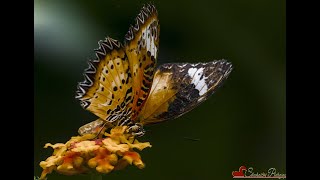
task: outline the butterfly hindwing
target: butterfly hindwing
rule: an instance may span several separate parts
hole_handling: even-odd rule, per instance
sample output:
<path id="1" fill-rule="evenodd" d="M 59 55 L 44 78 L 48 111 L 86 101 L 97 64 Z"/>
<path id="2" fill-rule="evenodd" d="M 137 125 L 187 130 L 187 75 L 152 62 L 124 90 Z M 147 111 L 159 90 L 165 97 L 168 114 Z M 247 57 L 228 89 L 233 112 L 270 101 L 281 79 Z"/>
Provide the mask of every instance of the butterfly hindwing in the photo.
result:
<path id="1" fill-rule="evenodd" d="M 76 98 L 80 100 L 80 103 L 83 108 L 89 110 L 102 119 L 108 122 L 112 122 L 120 119 L 124 113 L 128 113 L 127 105 L 131 102 L 132 98 L 132 87 L 131 89 L 132 79 L 128 75 L 130 72 L 129 62 L 124 49 L 120 42 L 117 41 L 108 37 L 103 41 L 99 41 L 100 48 L 95 50 L 97 58 L 88 62 L 89 66 L 85 71 L 84 74 L 85 81 L 78 84 L 78 88 Z"/>
<path id="2" fill-rule="evenodd" d="M 232 65 L 224 60 L 219 60 L 206 63 L 199 63 L 195 64 L 185 63 L 175 63 L 165 64 L 159 67 L 155 73 L 154 79 L 150 93 L 145 105 L 138 116 L 138 120 L 143 124 L 150 124 L 176 118 L 191 110 L 205 100 L 216 91 L 216 90 L 228 76 L 232 69 Z"/>
<path id="3" fill-rule="evenodd" d="M 134 97 L 133 95 L 132 109 L 133 113 L 130 119 L 134 121 L 137 115 L 140 111 L 143 106 L 146 99 L 147 98 L 152 84 L 153 76 L 155 69 L 156 61 L 158 57 L 159 41 L 159 36 L 160 28 L 158 19 L 157 15 L 157 11 L 154 5 L 148 4 L 143 7 L 138 15 L 135 20 L 135 25 L 130 27 L 128 32 L 125 37 L 125 49 L 129 62 L 133 84 L 132 85 L 133 91 Z"/>

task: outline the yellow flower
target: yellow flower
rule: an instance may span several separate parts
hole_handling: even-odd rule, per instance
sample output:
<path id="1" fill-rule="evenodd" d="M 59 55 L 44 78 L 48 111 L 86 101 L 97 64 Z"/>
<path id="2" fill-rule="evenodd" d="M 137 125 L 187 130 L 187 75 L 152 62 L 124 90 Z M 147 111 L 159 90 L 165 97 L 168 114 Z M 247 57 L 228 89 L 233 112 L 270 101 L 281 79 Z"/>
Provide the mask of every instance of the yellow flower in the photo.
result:
<path id="1" fill-rule="evenodd" d="M 125 152 L 123 158 L 125 160 L 130 164 L 132 164 L 132 163 L 140 169 L 144 168 L 145 166 L 141 159 L 140 155 L 136 152 L 132 151 L 131 152 L 129 151 L 127 152 Z"/>
<path id="2" fill-rule="evenodd" d="M 130 143 L 128 144 L 131 149 L 135 148 L 140 150 L 140 151 L 147 147 L 151 147 L 151 144 L 149 142 L 141 143 L 137 140 L 136 139 L 134 143 Z"/>
<path id="3" fill-rule="evenodd" d="M 81 152 L 79 153 L 83 152 L 81 153 L 91 152 L 98 149 L 100 146 L 95 143 L 97 142 L 93 141 L 91 141 L 85 140 L 87 141 L 82 141 L 74 144 L 74 148 L 71 149 L 71 151 L 76 152 Z"/>
<path id="4" fill-rule="evenodd" d="M 90 168 L 95 168 L 98 172 L 103 173 L 108 173 L 113 170 L 115 164 L 117 163 L 118 159 L 116 154 L 111 154 L 111 152 L 104 148 L 99 148 L 96 152 L 96 156 L 92 158 L 88 161 L 88 164 Z"/>
<path id="5" fill-rule="evenodd" d="M 68 175 L 72 175 L 87 172 L 85 171 L 89 171 L 88 170 L 86 167 L 82 166 L 83 162 L 83 158 L 81 156 L 80 158 L 80 153 L 77 152 L 67 151 L 63 158 L 63 163 L 57 167 L 56 171 L 57 171 L 62 174 Z"/>
<path id="6" fill-rule="evenodd" d="M 129 146 L 126 144 L 120 144 L 110 138 L 107 138 L 102 141 L 104 145 L 105 148 L 107 149 L 111 152 L 119 152 L 123 153 L 124 152 L 129 151 Z"/>
<path id="7" fill-rule="evenodd" d="M 44 148 L 51 147 L 55 150 L 54 151 L 53 154 L 57 156 L 59 156 L 65 152 L 66 150 L 66 145 L 62 143 L 58 143 L 54 145 L 53 145 L 50 143 L 46 143 L 44 147 Z"/>
<path id="8" fill-rule="evenodd" d="M 41 161 L 40 165 L 43 169 L 40 179 L 45 179 L 47 175 L 54 171 L 66 175 L 80 174 L 92 171 L 96 171 L 104 174 L 112 172 L 114 170 L 119 170 L 124 168 L 129 165 L 134 165 L 140 169 L 145 167 L 140 155 L 134 149 L 142 150 L 151 146 L 149 142 L 142 143 L 135 139 L 131 134 L 127 133 L 127 126 L 118 126 L 110 130 L 110 133 L 104 133 L 104 135 L 98 136 L 101 138 L 97 139 L 95 134 L 87 134 L 80 136 L 74 136 L 67 142 L 65 144 L 61 143 L 54 144 L 47 143 L 44 148 L 50 147 L 54 149 L 52 156 L 48 157 L 45 161 Z"/>

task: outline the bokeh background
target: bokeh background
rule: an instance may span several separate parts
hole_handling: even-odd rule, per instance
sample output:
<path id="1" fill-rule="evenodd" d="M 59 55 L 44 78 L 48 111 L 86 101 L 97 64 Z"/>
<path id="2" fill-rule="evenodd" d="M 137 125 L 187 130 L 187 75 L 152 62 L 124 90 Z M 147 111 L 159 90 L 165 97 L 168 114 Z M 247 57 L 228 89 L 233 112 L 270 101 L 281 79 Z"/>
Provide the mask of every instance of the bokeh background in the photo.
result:
<path id="1" fill-rule="evenodd" d="M 149 132 L 141 139 L 152 142 L 153 147 L 142 152 L 142 157 L 147 166 L 142 171 L 133 166 L 121 171 L 114 172 L 103 177 L 103 179 L 232 179 L 231 172 L 237 170 L 242 165 L 253 167 L 255 172 L 265 172 L 273 166 L 281 174 L 286 173 L 286 88 L 285 70 L 286 56 L 286 9 L 284 0 L 186 0 L 182 1 L 162 0 L 155 0 L 154 3 L 157 7 L 161 26 L 159 64 L 170 62 L 203 62 L 215 59 L 227 59 L 234 64 L 234 69 L 225 84 L 209 99 L 200 106 L 180 118 L 146 128 Z M 81 125 L 96 119 L 95 115 L 82 109 L 74 97 L 77 83 L 83 80 L 82 73 L 87 66 L 86 61 L 94 56 L 93 49 L 98 47 L 97 41 L 109 36 L 122 41 L 125 34 L 144 3 L 149 1 L 101 0 L 90 1 L 84 0 L 67 1 L 51 0 L 34 0 L 34 7 L 34 116 L 34 175 L 38 176 L 42 173 L 38 163 L 50 156 L 53 150 L 42 148 L 46 142 L 56 143 L 67 141 L 70 137 L 77 134 L 77 130 Z M 49 175 L 49 180 L 61 179 L 80 180 L 90 179 L 89 175 L 65 176 L 54 173 Z M 189 140 L 188 138 L 199 139 L 198 141 Z"/>

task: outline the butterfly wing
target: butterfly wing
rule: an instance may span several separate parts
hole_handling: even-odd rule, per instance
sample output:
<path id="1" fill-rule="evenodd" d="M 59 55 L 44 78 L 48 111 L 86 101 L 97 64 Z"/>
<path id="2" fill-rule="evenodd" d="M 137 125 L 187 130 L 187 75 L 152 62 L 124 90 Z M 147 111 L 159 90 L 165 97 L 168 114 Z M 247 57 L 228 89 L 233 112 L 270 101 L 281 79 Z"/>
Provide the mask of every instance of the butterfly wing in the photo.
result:
<path id="1" fill-rule="evenodd" d="M 143 6 L 140 12 L 135 20 L 135 25 L 130 27 L 128 32 L 125 37 L 125 51 L 128 58 L 131 73 L 128 75 L 132 77 L 133 85 L 132 83 L 133 91 L 132 112 L 133 112 L 130 119 L 134 121 L 143 106 L 151 88 L 157 57 L 158 59 L 159 39 L 160 28 L 158 18 L 157 11 L 154 5 L 148 4 Z"/>
<path id="2" fill-rule="evenodd" d="M 99 42 L 100 47 L 96 51 L 97 60 L 89 61 L 89 68 L 85 70 L 84 76 L 85 80 L 78 84 L 78 89 L 75 97 L 80 100 L 80 103 L 83 108 L 89 110 L 103 120 L 110 122 L 118 121 L 120 124 L 128 119 L 134 120 L 136 116 L 142 107 L 147 97 L 151 87 L 156 61 L 158 55 L 159 35 L 159 25 L 157 15 L 157 11 L 153 4 L 146 4 L 141 10 L 137 17 L 135 26 L 131 26 L 125 37 L 125 45 L 123 46 L 116 40 L 109 38 Z"/>
<path id="3" fill-rule="evenodd" d="M 176 118 L 191 110 L 200 104 L 216 91 L 218 87 L 222 85 L 223 81 L 228 77 L 232 69 L 232 64 L 224 60 L 219 60 L 206 63 L 199 63 L 195 64 L 185 63 L 171 63 L 160 66 L 155 73 L 151 90 L 148 98 L 138 117 L 138 121 L 145 125 Z"/>
<path id="4" fill-rule="evenodd" d="M 76 99 L 79 99 L 82 107 L 90 111 L 103 120 L 109 122 L 113 122 L 125 117 L 130 111 L 126 106 L 131 102 L 132 96 L 132 79 L 128 75 L 130 72 L 129 62 L 125 53 L 125 51 L 121 43 L 108 37 L 103 41 L 99 41 L 99 48 L 95 50 L 97 59 L 88 61 L 89 66 L 84 73 L 84 81 L 78 84 L 76 95 Z"/>

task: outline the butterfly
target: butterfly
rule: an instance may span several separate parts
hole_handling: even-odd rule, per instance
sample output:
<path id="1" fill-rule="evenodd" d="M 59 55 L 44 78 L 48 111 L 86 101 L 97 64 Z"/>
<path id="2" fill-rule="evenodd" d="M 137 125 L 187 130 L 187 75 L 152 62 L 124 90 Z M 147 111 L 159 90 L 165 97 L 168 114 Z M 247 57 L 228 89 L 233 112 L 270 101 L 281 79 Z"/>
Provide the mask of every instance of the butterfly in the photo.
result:
<path id="1" fill-rule="evenodd" d="M 156 8 L 153 4 L 146 4 L 141 9 L 139 14 L 135 19 L 135 24 L 130 26 L 123 44 L 116 40 L 108 37 L 98 42 L 99 48 L 95 50 L 96 58 L 88 61 L 88 67 L 84 72 L 84 81 L 78 84 L 75 98 L 79 100 L 82 107 L 100 118 L 79 128 L 79 134 L 84 134 L 96 132 L 96 129 L 106 125 L 113 126 L 128 126 L 128 131 L 136 136 L 140 136 L 144 135 L 145 131 L 142 126 L 157 123 L 177 118 L 193 109 L 204 101 L 218 89 L 227 78 L 232 70 L 232 64 L 224 60 L 217 60 L 209 62 L 199 63 L 170 63 L 161 65 L 156 68 L 156 63 L 158 58 L 159 46 L 160 25 Z"/>

